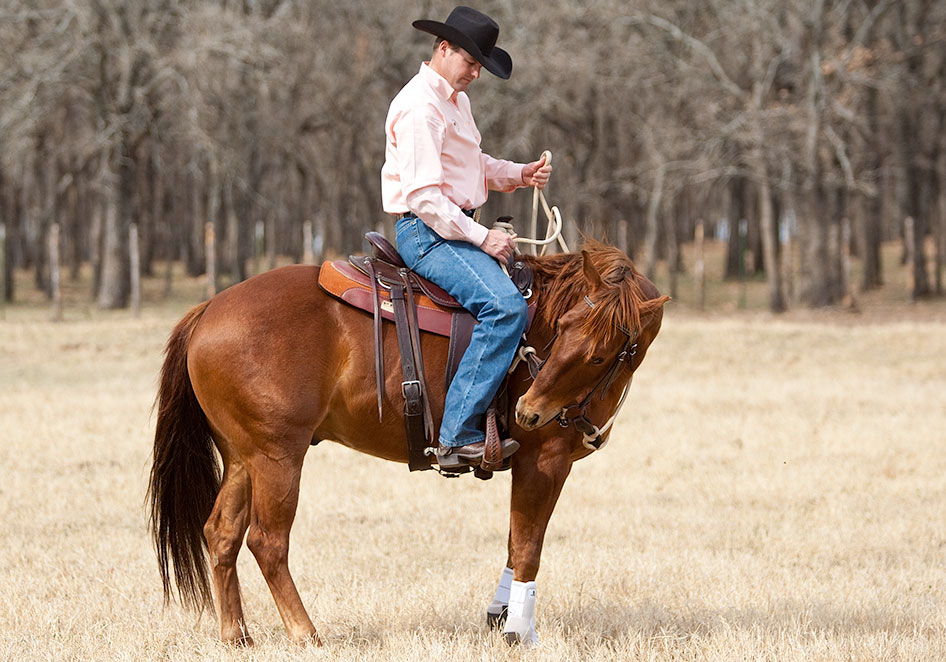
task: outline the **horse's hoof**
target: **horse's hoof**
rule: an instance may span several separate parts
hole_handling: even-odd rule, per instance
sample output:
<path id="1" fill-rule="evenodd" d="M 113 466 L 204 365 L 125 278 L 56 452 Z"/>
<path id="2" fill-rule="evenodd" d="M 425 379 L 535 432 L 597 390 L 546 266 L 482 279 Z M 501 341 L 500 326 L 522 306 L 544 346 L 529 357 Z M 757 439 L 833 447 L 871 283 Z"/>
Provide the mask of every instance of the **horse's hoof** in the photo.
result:
<path id="1" fill-rule="evenodd" d="M 233 638 L 224 639 L 225 644 L 236 647 L 249 647 L 254 646 L 255 642 L 251 636 L 242 634 Z"/>
<path id="2" fill-rule="evenodd" d="M 313 633 L 300 638 L 295 640 L 295 644 L 296 643 L 302 646 L 309 646 L 322 647 L 323 643 L 321 639 L 317 633 L 313 632 Z"/>
<path id="3" fill-rule="evenodd" d="M 519 634 L 515 632 L 508 632 L 504 634 L 504 639 L 507 645 L 511 646 L 515 646 L 521 644 L 521 638 Z"/>
<path id="4" fill-rule="evenodd" d="M 492 613 L 487 611 L 486 616 L 487 620 L 487 624 L 490 630 L 496 630 L 501 629 L 504 627 L 508 612 L 508 606 L 503 606 L 501 611 L 498 613 Z"/>

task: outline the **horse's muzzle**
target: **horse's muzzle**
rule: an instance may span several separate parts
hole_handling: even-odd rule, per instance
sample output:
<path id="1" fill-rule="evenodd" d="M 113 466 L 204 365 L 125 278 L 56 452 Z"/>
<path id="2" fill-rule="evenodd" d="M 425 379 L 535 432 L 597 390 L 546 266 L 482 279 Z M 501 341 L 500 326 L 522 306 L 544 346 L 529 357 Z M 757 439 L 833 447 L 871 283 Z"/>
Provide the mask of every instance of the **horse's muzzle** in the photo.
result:
<path id="1" fill-rule="evenodd" d="M 517 403 L 515 413 L 515 418 L 518 425 L 524 429 L 529 430 L 535 429 L 547 423 L 554 417 L 554 413 L 549 416 L 543 416 L 541 412 L 537 411 L 525 401 L 525 396 L 522 396 Z"/>

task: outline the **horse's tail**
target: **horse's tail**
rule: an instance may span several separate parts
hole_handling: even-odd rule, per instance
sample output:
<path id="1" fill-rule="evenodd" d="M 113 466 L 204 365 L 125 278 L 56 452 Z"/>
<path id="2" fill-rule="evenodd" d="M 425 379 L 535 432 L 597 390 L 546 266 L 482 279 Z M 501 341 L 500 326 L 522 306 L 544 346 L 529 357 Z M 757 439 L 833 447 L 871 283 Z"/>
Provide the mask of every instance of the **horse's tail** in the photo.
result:
<path id="1" fill-rule="evenodd" d="M 204 302 L 190 310 L 174 329 L 167 344 L 156 405 L 158 411 L 148 494 L 150 505 L 150 525 L 163 584 L 165 603 L 171 600 L 171 563 L 180 601 L 185 605 L 197 609 L 213 606 L 206 556 L 206 544 L 203 534 L 203 526 L 210 514 L 220 487 L 220 472 L 207 419 L 197 400 L 188 374 L 187 355 L 189 341 L 208 304 Z"/>

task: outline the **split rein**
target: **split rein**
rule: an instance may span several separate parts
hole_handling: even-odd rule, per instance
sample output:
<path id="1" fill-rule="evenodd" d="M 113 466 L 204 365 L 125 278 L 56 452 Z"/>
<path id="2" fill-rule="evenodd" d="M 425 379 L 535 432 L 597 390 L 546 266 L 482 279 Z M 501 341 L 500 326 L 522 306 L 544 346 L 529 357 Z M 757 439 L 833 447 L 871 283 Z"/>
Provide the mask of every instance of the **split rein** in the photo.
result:
<path id="1" fill-rule="evenodd" d="M 630 380 L 625 387 L 614 413 L 600 429 L 587 418 L 586 411 L 596 393 L 600 392 L 599 398 L 603 399 L 625 364 L 629 365 L 637 351 L 636 333 L 632 334 L 627 328 L 619 327 L 628 339 L 608 370 L 591 390 L 580 402 L 564 407 L 556 420 L 563 429 L 573 424 L 583 434 L 582 445 L 592 451 L 599 450 L 608 442 L 604 437 L 612 426 L 625 401 L 631 385 Z M 558 206 L 549 206 L 541 190 L 535 186 L 531 220 L 531 235 L 537 237 L 537 216 L 540 201 L 548 221 L 545 240 L 517 237 L 515 242 L 532 245 L 532 254 L 536 255 L 536 247 L 541 247 L 543 256 L 549 245 L 557 242 L 565 253 L 570 252 L 562 234 L 563 222 Z M 539 358 L 535 348 L 521 345 L 508 372 L 512 373 L 521 361 L 525 362 L 533 381 L 547 360 Z M 493 226 L 510 234 L 514 233 L 513 225 L 500 218 Z M 547 356 L 558 336 L 556 332 L 543 351 Z M 552 154 L 547 149 L 543 154 L 546 164 L 551 164 Z M 591 309 L 597 305 L 586 295 L 583 299 Z M 567 417 L 568 411 L 577 408 L 578 416 Z"/>
<path id="2" fill-rule="evenodd" d="M 626 341 L 608 369 L 595 385 L 581 401 L 564 407 L 556 420 L 563 429 L 574 423 L 577 430 L 583 434 L 582 444 L 591 451 L 600 450 L 608 441 L 603 437 L 608 433 L 624 403 L 631 385 L 630 380 L 625 387 L 614 413 L 600 429 L 587 418 L 586 411 L 596 394 L 600 392 L 599 399 L 603 399 L 625 364 L 630 366 L 637 349 L 637 333 L 633 334 L 627 329 L 620 325 L 617 329 L 626 335 Z M 525 361 L 533 381 L 537 375 L 548 359 L 539 359 L 534 347 L 524 346 L 519 348 L 512 366 L 508 372 L 514 371 L 520 361 Z M 557 332 L 542 351 L 547 358 L 558 336 Z M 597 305 L 586 295 L 583 300 L 591 309 Z M 578 415 L 569 418 L 567 412 L 572 409 L 578 409 Z"/>

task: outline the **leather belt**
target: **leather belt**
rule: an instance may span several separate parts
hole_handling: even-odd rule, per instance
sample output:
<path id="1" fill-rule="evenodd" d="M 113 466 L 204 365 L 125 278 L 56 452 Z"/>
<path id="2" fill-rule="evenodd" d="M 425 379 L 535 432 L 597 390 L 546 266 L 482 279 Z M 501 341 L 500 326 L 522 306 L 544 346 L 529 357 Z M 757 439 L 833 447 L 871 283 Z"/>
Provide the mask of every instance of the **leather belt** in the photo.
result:
<path id="1" fill-rule="evenodd" d="M 402 220 L 406 218 L 413 218 L 417 216 L 414 212 L 406 212 L 404 213 L 396 214 L 395 217 L 396 220 Z M 464 214 L 474 219 L 478 219 L 478 215 L 479 209 L 478 209 L 465 210 L 467 209 L 462 210 Z"/>

